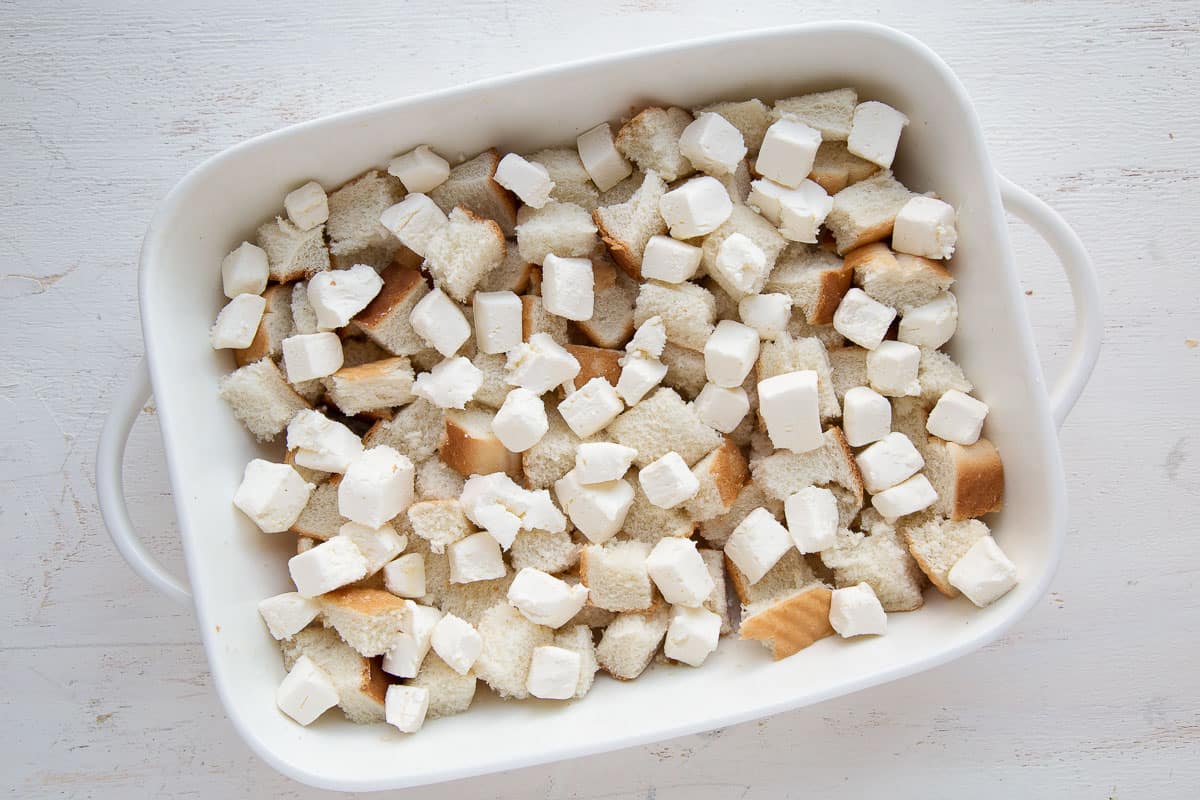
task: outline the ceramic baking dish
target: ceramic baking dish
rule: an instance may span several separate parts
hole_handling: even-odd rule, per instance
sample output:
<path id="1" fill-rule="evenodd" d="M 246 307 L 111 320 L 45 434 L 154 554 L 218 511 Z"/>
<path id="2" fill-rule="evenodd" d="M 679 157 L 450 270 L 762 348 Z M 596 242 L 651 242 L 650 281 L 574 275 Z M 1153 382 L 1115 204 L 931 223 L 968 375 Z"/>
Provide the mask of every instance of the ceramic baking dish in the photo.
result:
<path id="1" fill-rule="evenodd" d="M 217 691 L 235 727 L 254 751 L 278 770 L 304 783 L 344 791 L 419 785 L 606 751 L 736 723 L 817 702 L 942 664 L 997 638 L 1043 595 L 1058 560 L 1068 512 L 1056 431 L 1086 382 L 1099 349 L 1100 320 L 1094 275 L 1079 241 L 1052 210 L 994 173 L 975 113 L 960 82 L 934 53 L 910 37 L 879 25 L 824 23 L 716 37 L 504 77 L 297 125 L 238 145 L 196 167 L 165 199 L 146 236 L 141 255 L 139 295 L 146 350 L 145 364 L 125 386 L 102 437 L 97 469 L 101 507 L 116 544 L 137 571 L 173 598 L 194 605 Z M 404 736 L 386 725 L 354 726 L 333 713 L 305 729 L 276 711 L 273 692 L 284 674 L 277 649 L 254 609 L 261 598 L 290 588 L 284 561 L 294 550 L 294 536 L 262 534 L 230 504 L 245 464 L 254 457 L 279 458 L 280 452 L 256 445 L 216 395 L 217 378 L 234 368 L 229 353 L 210 350 L 207 331 L 223 302 L 218 271 L 222 256 L 280 209 L 284 192 L 311 178 L 330 188 L 422 142 L 448 154 L 472 154 L 490 146 L 522 152 L 571 141 L 579 132 L 650 102 L 692 107 L 708 100 L 757 96 L 766 99 L 847 85 L 902 109 L 911 119 L 897 156 L 897 175 L 915 191 L 935 190 L 960 210 L 960 245 L 953 262 L 962 321 L 951 349 L 992 409 L 987 432 L 1005 458 L 1007 480 L 1005 511 L 988 522 L 1020 571 L 1020 585 L 984 611 L 930 592 L 919 613 L 891 615 L 887 636 L 865 641 L 824 640 L 794 657 L 774 663 L 759 645 L 729 639 L 702 669 L 659 668 L 626 685 L 602 676 L 583 703 L 501 703 L 482 688 L 470 713 L 430 724 L 416 736 Z M 191 592 L 152 561 L 133 534 L 121 494 L 121 466 L 128 429 L 153 387 L 188 570 Z M 1067 370 L 1051 394 L 1045 390 L 1010 251 L 1005 208 L 1032 223 L 1058 252 L 1071 280 L 1077 311 L 1075 344 Z"/>

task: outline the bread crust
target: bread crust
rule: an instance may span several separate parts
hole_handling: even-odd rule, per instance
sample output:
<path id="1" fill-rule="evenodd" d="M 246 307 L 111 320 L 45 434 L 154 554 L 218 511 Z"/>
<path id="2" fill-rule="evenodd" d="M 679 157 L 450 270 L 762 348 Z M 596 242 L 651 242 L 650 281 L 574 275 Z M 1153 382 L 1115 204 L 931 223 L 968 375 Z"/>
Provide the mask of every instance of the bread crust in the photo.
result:
<path id="1" fill-rule="evenodd" d="M 850 472 L 850 480 L 852 485 L 845 487 L 852 492 L 859 506 L 863 504 L 865 485 L 852 449 L 840 427 L 832 426 L 829 430 L 842 457 L 847 464 Z"/>
<path id="2" fill-rule="evenodd" d="M 636 281 L 642 280 L 640 259 L 635 257 L 630 246 L 607 227 L 599 208 L 592 212 L 593 219 L 601 238 L 615 262 L 628 276 Z"/>
<path id="3" fill-rule="evenodd" d="M 822 638 L 833 635 L 834 631 L 829 622 L 829 615 L 832 592 L 826 586 L 814 585 L 776 603 L 764 610 L 743 619 L 740 629 L 740 639 L 762 641 L 770 648 L 774 659 L 778 660 L 791 656 Z"/>
<path id="4" fill-rule="evenodd" d="M 907 550 L 918 566 L 933 586 L 943 595 L 952 599 L 958 596 L 960 592 L 947 582 L 942 581 L 933 567 L 923 557 L 915 546 L 909 534 L 906 530 L 903 534 Z"/>
<path id="5" fill-rule="evenodd" d="M 383 287 L 373 300 L 361 311 L 353 319 L 368 334 L 389 318 L 394 309 L 407 298 L 414 289 L 425 280 L 420 271 L 394 263 L 382 271 L 379 276 L 383 279 Z"/>
<path id="6" fill-rule="evenodd" d="M 514 479 L 521 477 L 521 456 L 508 451 L 493 433 L 486 438 L 480 438 L 460 424 L 451 412 L 445 415 L 445 435 L 439 449 L 441 458 L 445 463 L 465 478 L 473 474 L 489 474 L 495 472 L 504 472 Z"/>
<path id="7" fill-rule="evenodd" d="M 815 302 L 814 301 L 811 318 L 807 318 L 807 322 L 812 325 L 832 324 L 834 315 L 842 300 L 851 287 L 854 273 L 853 267 L 845 262 L 840 269 L 829 269 L 822 272 Z"/>
<path id="8" fill-rule="evenodd" d="M 891 236 L 894 228 L 895 216 L 870 227 L 862 229 L 855 238 L 844 241 L 839 236 L 836 241 L 837 245 L 836 252 L 843 256 L 853 250 L 872 243 L 878 242 Z"/>
<path id="9" fill-rule="evenodd" d="M 370 616 L 404 609 L 406 601 L 384 590 L 373 588 L 351 587 L 347 586 L 336 589 L 321 596 L 319 601 L 325 605 L 336 606 L 340 609 Z"/>
<path id="10" fill-rule="evenodd" d="M 615 388 L 620 376 L 621 368 L 618 361 L 624 355 L 622 351 L 606 348 L 568 344 L 564 348 L 573 355 L 580 364 L 580 371 L 573 381 L 574 388 L 579 389 L 591 379 L 597 377 L 603 378 Z"/>
<path id="11" fill-rule="evenodd" d="M 716 451 L 716 455 L 709 469 L 726 512 L 735 501 L 742 488 L 749 479 L 749 469 L 748 464 L 741 450 L 730 436 L 726 435 L 722 444 Z"/>
<path id="12" fill-rule="evenodd" d="M 1003 501 L 1004 481 L 1004 468 L 999 452 L 989 440 L 981 438 L 974 445 L 964 446 L 953 443 L 945 444 L 955 465 L 956 480 L 955 487 L 955 501 L 949 518 L 958 522 L 1001 510 Z"/>

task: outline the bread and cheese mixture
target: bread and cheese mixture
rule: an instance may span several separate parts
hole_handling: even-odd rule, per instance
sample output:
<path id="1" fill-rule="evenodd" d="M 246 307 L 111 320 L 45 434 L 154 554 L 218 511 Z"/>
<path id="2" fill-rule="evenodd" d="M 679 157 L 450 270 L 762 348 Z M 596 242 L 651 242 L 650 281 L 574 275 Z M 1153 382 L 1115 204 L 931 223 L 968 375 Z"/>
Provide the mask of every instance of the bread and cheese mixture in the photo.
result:
<path id="1" fill-rule="evenodd" d="M 1003 467 L 997 449 L 981 434 L 988 411 L 959 366 L 942 349 L 955 333 L 959 310 L 953 293 L 956 210 L 941 199 L 912 192 L 889 171 L 908 118 L 900 111 L 844 89 L 778 100 L 722 102 L 695 109 L 649 107 L 618 126 L 601 123 L 568 146 L 523 154 L 486 151 L 454 167 L 426 144 L 331 191 L 312 181 L 287 194 L 282 212 L 220 265 L 227 304 L 210 333 L 214 348 L 231 349 L 238 368 L 221 380 L 220 393 L 251 434 L 278 447 L 276 459 L 251 461 L 232 501 L 266 534 L 295 535 L 298 553 L 286 565 L 296 590 L 263 600 L 258 609 L 289 670 L 275 697 L 280 710 L 305 725 L 336 705 L 354 723 L 385 721 L 405 732 L 469 708 L 480 683 L 503 698 L 558 701 L 584 697 L 598 672 L 634 680 L 655 661 L 700 667 L 726 634 L 759 641 L 779 660 L 826 636 L 885 635 L 888 614 L 919 609 L 927 587 L 984 607 L 1016 584 L 1015 569 L 980 518 L 1002 506 Z"/>

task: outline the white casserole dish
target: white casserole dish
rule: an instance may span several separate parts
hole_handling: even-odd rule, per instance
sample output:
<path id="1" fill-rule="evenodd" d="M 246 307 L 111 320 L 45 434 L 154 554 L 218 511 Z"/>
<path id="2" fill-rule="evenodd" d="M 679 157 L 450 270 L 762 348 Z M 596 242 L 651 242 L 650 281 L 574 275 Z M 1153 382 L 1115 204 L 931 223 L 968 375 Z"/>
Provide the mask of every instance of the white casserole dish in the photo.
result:
<path id="1" fill-rule="evenodd" d="M 133 535 L 121 493 L 120 466 L 128 430 L 153 384 L 195 608 L 217 690 L 235 727 L 255 751 L 276 769 L 304 783 L 338 790 L 370 790 L 419 785 L 605 751 L 741 722 L 858 690 L 938 665 L 995 640 L 1043 595 L 1056 566 L 1066 524 L 1066 495 L 1055 432 L 1086 382 L 1098 352 L 1100 325 L 1095 277 L 1077 238 L 1048 207 L 994 174 L 971 103 L 948 67 L 921 43 L 888 28 L 863 23 L 822 23 L 717 37 L 511 76 L 325 118 L 254 139 L 210 159 L 185 177 L 164 201 L 145 238 L 140 267 L 140 304 L 148 359 L 123 392 L 102 436 L 97 474 L 102 510 L 119 549 L 143 576 L 178 600 L 188 602 L 188 590 L 151 560 Z M 283 674 L 277 647 L 254 610 L 260 598 L 291 588 L 284 561 L 294 550 L 294 536 L 262 534 L 231 505 L 231 497 L 248 459 L 279 454 L 256 445 L 217 396 L 216 381 L 233 367 L 229 353 L 210 350 L 207 331 L 223 302 L 218 272 L 222 256 L 280 209 L 284 193 L 310 177 L 330 188 L 425 141 L 446 154 L 473 154 L 489 146 L 524 151 L 570 141 L 584 129 L 650 102 L 693 106 L 704 101 L 755 96 L 770 98 L 847 85 L 902 109 L 911 119 L 897 156 L 898 176 L 915 191 L 935 190 L 960 210 L 960 245 L 952 265 L 963 318 L 951 349 L 992 409 L 987 432 L 1004 457 L 1007 479 L 1005 510 L 988 521 L 1020 572 L 1020 585 L 986 610 L 928 592 L 922 611 L 890 615 L 888 635 L 868 641 L 824 640 L 794 657 L 775 663 L 758 644 L 727 640 L 702 669 L 659 668 L 626 685 L 601 676 L 586 700 L 574 704 L 500 703 L 482 688 L 470 713 L 430 724 L 416 736 L 404 736 L 386 725 L 354 726 L 333 713 L 304 729 L 276 711 L 273 693 Z M 1066 375 L 1047 398 L 1009 248 L 1004 205 L 1033 223 L 1064 260 L 1077 299 L 1076 341 Z"/>

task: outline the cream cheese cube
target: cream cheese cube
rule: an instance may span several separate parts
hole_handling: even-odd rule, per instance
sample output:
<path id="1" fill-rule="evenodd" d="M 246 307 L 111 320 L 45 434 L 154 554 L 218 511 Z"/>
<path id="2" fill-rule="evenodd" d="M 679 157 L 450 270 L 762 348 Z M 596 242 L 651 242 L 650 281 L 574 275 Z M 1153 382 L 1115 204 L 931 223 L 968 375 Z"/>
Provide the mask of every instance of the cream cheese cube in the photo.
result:
<path id="1" fill-rule="evenodd" d="M 756 508 L 735 529 L 726 543 L 724 553 L 737 567 L 751 584 L 758 583 L 794 544 L 788 530 L 781 525 L 766 508 Z"/>
<path id="2" fill-rule="evenodd" d="M 699 268 L 702 258 L 702 249 L 668 236 L 655 235 L 650 238 L 645 246 L 642 263 L 642 278 L 657 280 L 667 283 L 678 284 L 691 279 Z"/>
<path id="3" fill-rule="evenodd" d="M 426 582 L 424 562 L 424 556 L 420 553 L 409 553 L 398 558 L 385 565 L 383 569 L 385 588 L 391 593 L 403 598 L 422 598 L 426 593 Z"/>
<path id="4" fill-rule="evenodd" d="M 755 164 L 755 170 L 760 174 L 786 187 L 795 188 L 811 173 L 817 151 L 822 139 L 820 132 L 797 120 L 782 118 L 773 123 L 767 130 Z"/>
<path id="5" fill-rule="evenodd" d="M 469 401 L 473 399 L 483 382 L 483 373 L 468 359 L 462 356 L 457 356 L 445 360 L 434 366 L 430 372 L 418 373 L 411 392 L 416 396 L 424 398 L 437 407 L 445 409 L 463 409 Z"/>
<path id="6" fill-rule="evenodd" d="M 447 549 L 451 583 L 466 583 L 505 577 L 506 569 L 499 543 L 487 532 L 479 532 L 466 537 L 452 544 Z"/>
<path id="7" fill-rule="evenodd" d="M 633 487 L 628 481 L 620 479 L 598 484 L 582 485 L 572 469 L 555 483 L 555 492 L 560 505 L 579 531 L 592 543 L 601 544 L 615 536 L 621 529 L 635 495 Z"/>
<path id="8" fill-rule="evenodd" d="M 902 316 L 899 324 L 898 337 L 899 341 L 935 349 L 939 348 L 952 338 L 956 330 L 958 318 L 957 300 L 951 292 L 943 292 L 928 303 L 908 310 Z"/>
<path id="9" fill-rule="evenodd" d="M 396 157 L 389 162 L 388 173 L 400 179 L 408 193 L 428 193 L 445 181 L 450 173 L 450 166 L 448 161 L 435 153 L 428 145 L 421 145 L 411 151 Z"/>
<path id="10" fill-rule="evenodd" d="M 872 494 L 877 494 L 898 484 L 918 472 L 924 465 L 924 459 L 906 435 L 900 432 L 892 432 L 868 447 L 856 456 L 856 461 L 862 475 L 865 488 Z"/>
<path id="11" fill-rule="evenodd" d="M 829 622 L 836 632 L 845 639 L 862 635 L 881 635 L 887 632 L 887 616 L 880 602 L 869 584 L 862 582 L 853 586 L 837 589 L 832 592 Z"/>
<path id="12" fill-rule="evenodd" d="M 393 639 L 392 648 L 383 656 L 381 668 L 384 672 L 400 678 L 415 678 L 431 646 L 432 633 L 443 614 L 437 608 L 421 605 L 409 599 L 406 604 L 401 628 L 402 632 Z"/>
<path id="13" fill-rule="evenodd" d="M 726 388 L 740 387 L 754 366 L 759 354 L 760 346 L 759 336 L 756 330 L 740 323 L 730 320 L 720 320 L 704 346 L 705 373 L 709 381 Z"/>
<path id="14" fill-rule="evenodd" d="M 380 217 L 380 223 L 394 235 L 406 247 L 419 256 L 424 256 L 428 246 L 441 229 L 448 224 L 448 217 L 427 194 L 411 193 L 400 202 L 383 211 Z"/>
<path id="15" fill-rule="evenodd" d="M 621 358 L 622 368 L 615 391 L 626 404 L 631 407 L 639 402 L 666 377 L 668 367 L 656 358 L 650 358 L 638 353 Z"/>
<path id="16" fill-rule="evenodd" d="M 1002 551 L 990 535 L 979 538 L 951 569 L 948 575 L 949 582 L 977 606 L 985 607 L 1001 597 L 1017 584 L 1017 572 L 1015 566 Z"/>
<path id="17" fill-rule="evenodd" d="M 345 518 L 372 528 L 379 528 L 412 505 L 414 493 L 414 466 L 408 458 L 389 446 L 381 445 L 367 450 L 348 467 L 338 487 L 338 512 Z"/>
<path id="18" fill-rule="evenodd" d="M 741 422 L 749 411 L 750 403 L 746 391 L 740 387 L 728 388 L 709 382 L 704 387 L 693 402 L 693 407 L 702 422 L 722 433 L 731 433 Z"/>
<path id="19" fill-rule="evenodd" d="M 258 605 L 258 610 L 273 637 L 278 640 L 291 638 L 315 619 L 320 612 L 320 607 L 316 602 L 296 592 L 286 592 L 263 600 Z"/>
<path id="20" fill-rule="evenodd" d="M 741 233 L 733 233 L 722 242 L 710 271 L 712 276 L 736 301 L 747 295 L 756 294 L 761 290 L 766 281 L 768 266 L 765 253 L 753 240 Z"/>
<path id="21" fill-rule="evenodd" d="M 872 388 L 884 395 L 893 397 L 916 396 L 920 394 L 919 369 L 921 355 L 919 347 L 906 343 L 891 340 L 882 342 L 867 354 L 866 362 L 867 376 Z"/>
<path id="22" fill-rule="evenodd" d="M 677 239 L 690 239 L 710 233 L 726 221 L 732 213 L 732 203 L 724 186 L 715 178 L 707 176 L 690 179 L 677 188 L 667 192 L 659 200 L 659 212 L 669 227 L 671 236 Z"/>
<path id="23" fill-rule="evenodd" d="M 896 314 L 896 310 L 876 301 L 859 288 L 855 287 L 850 289 L 842 299 L 834 315 L 833 324 L 836 331 L 855 343 L 869 350 L 877 348 L 883 340 Z"/>
<path id="24" fill-rule="evenodd" d="M 893 250 L 932 259 L 948 259 L 953 255 L 957 238 L 955 210 L 952 206 L 938 199 L 922 196 L 916 196 L 909 200 L 901 209 L 896 218 L 891 242 Z"/>
<path id="25" fill-rule="evenodd" d="M 794 190 L 780 198 L 780 232 L 783 237 L 791 241 L 813 244 L 817 243 L 819 230 L 833 206 L 833 201 L 823 187 L 813 181 L 805 179 Z"/>
<path id="26" fill-rule="evenodd" d="M 653 548 L 646 560 L 647 571 L 665 600 L 675 606 L 700 607 L 714 590 L 714 581 L 693 540 L 668 536 L 660 540 Z"/>
<path id="27" fill-rule="evenodd" d="M 716 176 L 733 173 L 748 151 L 741 132 L 721 115 L 710 112 L 703 112 L 685 128 L 679 139 L 679 150 L 697 170 Z"/>
<path id="28" fill-rule="evenodd" d="M 324 712 L 338 703 L 338 693 L 329 675 L 323 670 L 307 655 L 302 655 L 297 659 L 292 668 L 276 690 L 276 702 L 279 709 L 300 724 L 306 726 L 317 719 Z"/>
<path id="29" fill-rule="evenodd" d="M 642 468 L 639 473 L 639 483 L 649 502 L 659 507 L 669 509 L 677 506 L 695 496 L 699 489 L 699 482 L 687 464 L 677 452 L 671 451 Z"/>
<path id="30" fill-rule="evenodd" d="M 616 148 L 609 123 L 601 123 L 577 137 L 577 150 L 586 171 L 601 192 L 608 190 L 632 174 L 633 167 Z"/>
<path id="31" fill-rule="evenodd" d="M 834 546 L 839 523 L 839 514 L 836 497 L 830 489 L 808 486 L 789 496 L 785 502 L 785 515 L 788 530 L 799 553 L 817 553 Z"/>
<path id="32" fill-rule="evenodd" d="M 475 327 L 476 341 L 479 351 L 486 354 L 498 354 L 507 352 L 521 343 L 522 339 L 523 312 L 521 300 L 516 294 L 510 291 L 476 292 L 473 298 L 473 312 Z"/>
<path id="33" fill-rule="evenodd" d="M 791 317 L 792 299 L 789 295 L 781 293 L 747 295 L 739 301 L 738 309 L 742 323 L 754 329 L 762 340 L 773 340 L 786 330 Z"/>
<path id="34" fill-rule="evenodd" d="M 252 345 L 265 309 L 266 301 L 260 294 L 239 294 L 221 309 L 210 331 L 210 343 L 214 349 L 243 349 Z"/>
<path id="35" fill-rule="evenodd" d="M 549 253 L 543 262 L 541 291 L 545 309 L 550 313 L 575 321 L 585 321 L 592 318 L 594 307 L 594 279 L 592 263 L 588 258 L 562 258 Z"/>
<path id="36" fill-rule="evenodd" d="M 575 695 L 581 669 L 582 659 L 579 653 L 556 646 L 549 645 L 536 647 L 531 658 L 526 687 L 530 695 L 541 699 L 562 700 L 571 698 Z"/>
<path id="37" fill-rule="evenodd" d="M 427 344 L 435 349 L 443 356 L 448 358 L 454 356 L 471 335 L 471 327 L 460 307 L 439 288 L 434 288 L 417 302 L 410 313 L 410 322 L 414 330 Z"/>
<path id="38" fill-rule="evenodd" d="M 369 265 L 357 264 L 346 270 L 327 270 L 316 274 L 307 281 L 307 298 L 317 318 L 318 330 L 333 330 L 346 326 L 355 315 L 366 307 L 382 288 L 383 282 L 378 273 Z"/>
<path id="39" fill-rule="evenodd" d="M 346 538 L 356 545 L 366 560 L 368 574 L 373 575 L 398 556 L 407 547 L 407 537 L 399 534 L 389 525 L 383 525 L 378 528 L 373 528 L 353 522 L 347 522 L 340 526 L 338 536 Z"/>
<path id="40" fill-rule="evenodd" d="M 942 395 L 928 417 L 926 428 L 928 432 L 945 440 L 965 446 L 975 444 L 979 439 L 984 421 L 989 410 L 986 404 L 960 391 L 951 389 Z"/>
<path id="41" fill-rule="evenodd" d="M 361 439 L 343 424 L 329 419 L 322 413 L 309 409 L 303 409 L 297 413 L 287 427 L 287 449 L 295 452 L 295 463 L 300 466 L 319 471 L 342 473 L 364 452 Z"/>
<path id="42" fill-rule="evenodd" d="M 599 432 L 609 425 L 625 408 L 614 387 L 601 377 L 595 377 L 560 402 L 558 410 L 563 419 L 575 434 L 581 438 L 585 438 Z"/>
<path id="43" fill-rule="evenodd" d="M 304 231 L 310 230 L 327 221 L 329 214 L 327 195 L 322 186 L 315 181 L 311 181 L 285 195 L 284 204 L 285 210 L 291 222 Z"/>
<path id="44" fill-rule="evenodd" d="M 802 370 L 771 377 L 758 383 L 759 413 L 766 425 L 769 437 L 776 448 L 785 448 L 797 453 L 807 452 L 821 447 L 824 442 L 820 421 L 816 371 Z"/>
<path id="45" fill-rule="evenodd" d="M 523 387 L 540 395 L 573 379 L 581 371 L 578 360 L 546 333 L 535 333 L 525 342 L 509 351 L 506 363 L 507 382 L 511 385 Z"/>
<path id="46" fill-rule="evenodd" d="M 343 366 L 343 354 L 341 342 L 337 334 L 330 332 L 321 333 L 293 335 L 282 340 L 282 349 L 284 366 L 288 381 L 293 384 L 327 376 L 332 374 Z"/>
<path id="47" fill-rule="evenodd" d="M 918 474 L 898 484 L 875 495 L 871 499 L 872 505 L 889 523 L 903 516 L 920 511 L 932 505 L 937 499 L 937 494 L 924 474 Z"/>
<path id="48" fill-rule="evenodd" d="M 636 449 L 611 442 L 584 442 L 577 446 L 574 473 L 579 483 L 586 486 L 620 479 L 625 475 L 637 453 Z"/>
<path id="49" fill-rule="evenodd" d="M 310 599 L 366 577 L 368 564 L 366 558 L 354 543 L 348 539 L 336 536 L 288 560 L 288 571 L 299 594 Z"/>
<path id="50" fill-rule="evenodd" d="M 722 621 L 720 615 L 702 607 L 693 608 L 680 606 L 676 606 L 671 609 L 670 620 L 664 643 L 664 653 L 669 658 L 694 667 L 701 666 L 710 654 L 715 651 L 718 645 Z"/>
<path id="51" fill-rule="evenodd" d="M 847 148 L 849 152 L 887 169 L 892 165 L 902 131 L 909 123 L 908 116 L 879 101 L 869 101 L 858 104 L 853 114 L 851 130 L 847 142 Z"/>
<path id="52" fill-rule="evenodd" d="M 433 629 L 431 635 L 431 645 L 436 654 L 458 674 L 465 675 L 474 664 L 482 649 L 482 639 L 479 633 L 471 624 L 456 616 L 448 613 L 441 617 Z"/>
<path id="53" fill-rule="evenodd" d="M 508 153 L 500 160 L 494 175 L 494 180 L 502 186 L 517 195 L 524 204 L 534 208 L 540 209 L 547 203 L 555 184 L 545 166 L 539 163 L 528 161 L 516 153 Z"/>
<path id="54" fill-rule="evenodd" d="M 505 448 L 514 453 L 524 452 L 538 443 L 548 430 L 549 425 L 543 401 L 532 391 L 517 386 L 509 391 L 492 421 L 492 430 Z"/>
<path id="55" fill-rule="evenodd" d="M 527 567 L 518 572 L 507 592 L 508 601 L 533 623 L 556 629 L 566 624 L 583 608 L 588 596 L 588 588 L 580 584 L 570 584 L 543 571 Z"/>
<path id="56" fill-rule="evenodd" d="M 892 411 L 890 402 L 870 387 L 853 387 L 845 393 L 843 400 L 843 428 L 848 444 L 853 447 L 860 447 L 882 439 L 891 432 Z"/>
<path id="57" fill-rule="evenodd" d="M 242 294 L 261 294 L 266 288 L 269 276 L 269 262 L 266 252 L 261 248 L 249 242 L 244 242 L 224 257 L 221 266 L 222 285 L 226 297 L 232 299 Z"/>
<path id="58" fill-rule="evenodd" d="M 415 733 L 422 727 L 429 706 L 429 692 L 427 688 L 408 685 L 393 684 L 387 687 L 385 698 L 385 718 L 387 723 L 394 726 L 403 733 Z"/>
<path id="59" fill-rule="evenodd" d="M 233 504 L 250 518 L 265 534 L 286 531 L 293 525 L 307 503 L 314 485 L 306 482 L 294 468 L 287 464 L 278 464 L 255 458 L 246 465 L 242 481 L 233 497 Z"/>

